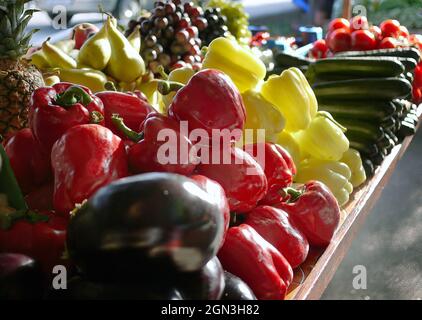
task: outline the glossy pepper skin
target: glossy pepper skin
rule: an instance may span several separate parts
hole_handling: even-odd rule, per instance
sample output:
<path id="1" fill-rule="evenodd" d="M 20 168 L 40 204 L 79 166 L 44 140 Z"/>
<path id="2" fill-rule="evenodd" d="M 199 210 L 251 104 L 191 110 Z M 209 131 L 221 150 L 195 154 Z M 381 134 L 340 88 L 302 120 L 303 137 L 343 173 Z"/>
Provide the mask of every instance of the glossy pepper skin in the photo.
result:
<path id="1" fill-rule="evenodd" d="M 242 47 L 234 41 L 223 37 L 220 37 L 213 40 L 208 47 L 206 55 L 203 62 L 203 68 L 207 68 L 220 70 L 229 76 L 233 81 L 241 92 L 244 92 L 255 87 L 259 82 L 265 78 L 266 70 L 264 63 L 251 52 Z"/>
<path id="2" fill-rule="evenodd" d="M 259 206 L 247 214 L 244 223 L 252 227 L 266 240 L 271 244 L 284 256 L 293 269 L 302 264 L 306 260 L 309 250 L 309 244 L 303 233 L 289 220 L 289 216 L 285 211 L 269 206 Z"/>
<path id="3" fill-rule="evenodd" d="M 105 126 L 111 130 L 117 135 L 124 139 L 126 138 L 123 133 L 117 129 L 112 120 L 112 115 L 117 114 L 123 119 L 126 126 L 135 131 L 139 130 L 140 126 L 147 116 L 149 114 L 155 111 L 153 107 L 145 100 L 135 95 L 135 94 L 111 91 L 104 91 L 95 94 L 102 101 L 104 108 Z"/>
<path id="4" fill-rule="evenodd" d="M 29 125 L 35 138 L 39 143 L 45 152 L 49 154 L 53 145 L 68 129 L 81 124 L 88 124 L 92 122 L 104 123 L 101 117 L 104 113 L 103 103 L 86 87 L 64 82 L 60 82 L 51 87 L 43 87 L 34 91 L 29 108 Z"/>
<path id="5" fill-rule="evenodd" d="M 366 174 L 362 164 L 362 160 L 360 154 L 357 150 L 350 148 L 343 154 L 343 155 L 342 159 L 340 161 L 344 163 L 350 168 L 351 172 L 351 176 L 349 180 L 349 182 L 353 185 L 354 189 L 358 187 L 365 182 L 366 178 Z"/>
<path id="6" fill-rule="evenodd" d="M 231 80 L 226 74 L 216 70 L 206 69 L 195 74 L 185 86 L 178 90 L 173 100 L 168 109 L 168 115 L 173 118 L 179 121 L 188 121 L 189 131 L 196 129 L 204 129 L 211 136 L 213 129 L 227 129 L 231 131 L 237 129 L 242 131 L 244 127 L 246 116 L 245 108 L 240 93 Z"/>
<path id="7" fill-rule="evenodd" d="M 270 76 L 268 80 L 262 85 L 261 93 L 265 99 L 266 99 L 278 108 L 283 115 L 286 121 L 286 125 L 285 129 L 290 132 L 293 132 L 306 129 L 317 113 L 317 101 L 314 93 L 304 75 L 299 69 L 293 67 L 283 71 L 280 76 Z"/>
<path id="8" fill-rule="evenodd" d="M 0 228 L 0 253 L 17 253 L 26 255 L 38 261 L 46 277 L 52 276 L 52 269 L 55 265 L 67 263 L 62 259 L 65 248 L 66 231 L 68 220 L 57 216 L 51 212 L 38 213 L 29 211 L 17 211 L 0 216 L 1 227 Z"/>
<path id="9" fill-rule="evenodd" d="M 133 131 L 125 125 L 122 118 L 113 115 L 113 120 L 115 127 L 125 134 L 126 139 L 131 139 L 134 143 L 127 148 L 130 171 L 134 173 L 157 172 L 167 172 L 188 175 L 192 174 L 199 159 L 192 150 L 193 146 L 186 133 L 181 132 L 179 122 L 174 119 L 158 113 L 150 113 L 140 127 L 140 133 Z"/>
<path id="10" fill-rule="evenodd" d="M 347 130 L 333 119 L 332 115 L 324 111 L 319 111 L 311 122 L 309 126 L 306 130 L 297 133 L 297 138 L 302 152 L 320 160 L 332 160 L 336 161 L 340 160 L 344 152 L 346 152 L 349 148 L 349 142 L 347 138 L 343 133 Z"/>
<path id="11" fill-rule="evenodd" d="M 248 285 L 244 282 L 238 277 L 226 271 L 224 272 L 225 282 L 225 288 L 221 300 L 256 300 L 256 297 Z"/>
<path id="12" fill-rule="evenodd" d="M 325 184 L 332 192 L 340 206 L 344 205 L 348 202 L 350 194 L 353 192 L 353 186 L 349 181 L 351 178 L 351 171 L 347 164 L 338 161 L 334 161 L 311 159 L 306 159 L 300 163 L 297 174 L 294 181 L 300 183 L 305 183 L 311 180 L 318 180 Z"/>
<path id="13" fill-rule="evenodd" d="M 283 202 L 277 205 L 278 208 L 282 209 L 288 213 L 290 218 L 293 222 L 305 236 L 308 240 L 311 246 L 324 247 L 329 244 L 339 224 L 340 218 L 340 209 L 336 199 L 327 187 L 322 183 L 318 181 L 310 181 L 297 190 L 288 190 L 291 197 L 287 202 Z"/>
<path id="14" fill-rule="evenodd" d="M 213 180 L 201 175 L 193 175 L 189 177 L 193 180 L 211 196 L 218 205 L 223 216 L 224 220 L 224 238 L 225 238 L 230 222 L 230 210 L 228 201 L 224 190 L 220 184 Z"/>
<path id="15" fill-rule="evenodd" d="M 263 300 L 280 300 L 284 299 L 288 288 L 293 278 L 293 272 L 291 267 L 281 253 L 263 238 L 249 225 L 243 224 L 239 226 L 230 228 L 223 246 L 219 251 L 218 256 L 225 270 L 241 278 L 253 291 L 258 299 Z"/>
<path id="16" fill-rule="evenodd" d="M 241 149 L 236 147 L 231 147 L 226 150 L 220 150 L 224 153 L 227 152 L 230 156 L 230 162 L 225 164 L 222 158 L 218 163 L 202 163 L 198 165 L 196 172 L 218 182 L 222 186 L 226 193 L 227 198 L 229 202 L 230 210 L 239 213 L 247 212 L 254 208 L 257 204 L 265 195 L 267 191 L 267 180 L 263 170 L 257 162 L 247 153 Z"/>
<path id="17" fill-rule="evenodd" d="M 265 99 L 259 92 L 253 90 L 249 90 L 241 94 L 246 110 L 246 116 L 245 130 L 248 129 L 254 130 L 254 136 L 252 141 L 246 141 L 249 143 L 257 142 L 255 135 L 256 130 L 261 129 L 265 129 L 265 141 L 270 142 L 276 142 L 277 136 L 283 129 L 285 125 L 285 119 L 279 110 L 272 104 Z"/>
<path id="18" fill-rule="evenodd" d="M 164 275 L 179 272 L 196 272 L 205 266 L 211 258 L 215 256 L 223 241 L 224 231 L 224 218 L 218 203 L 193 180 L 177 174 L 161 173 L 148 173 L 130 177 L 116 181 L 99 190 L 82 208 L 73 215 L 68 228 L 67 246 L 71 257 L 85 274 L 92 279 L 132 279 L 152 274 Z"/>
<path id="19" fill-rule="evenodd" d="M 75 205 L 81 203 L 92 195 L 101 187 L 108 184 L 113 181 L 128 175 L 128 171 L 127 158 L 123 141 L 109 130 L 105 127 L 94 124 L 86 124 L 73 127 L 66 132 L 55 144 L 52 150 L 51 159 L 54 175 L 54 207 L 57 213 L 66 216 L 74 209 Z"/>
<path id="20" fill-rule="evenodd" d="M 264 198 L 259 202 L 262 204 L 267 204 L 269 205 L 279 203 L 282 199 L 282 194 L 279 192 L 284 188 L 289 187 L 293 181 L 293 177 L 296 173 L 296 167 L 288 152 L 278 144 L 268 143 L 258 143 L 244 146 L 245 151 L 254 157 L 259 155 L 258 149 L 262 147 L 264 158 L 257 157 L 256 160 L 264 170 L 265 175 L 268 183 L 268 190 Z"/>
<path id="21" fill-rule="evenodd" d="M 8 140 L 5 145 L 5 150 L 8 157 L 15 176 L 22 191 L 22 192 L 26 194 L 36 189 L 41 185 L 47 182 L 51 177 L 51 168 L 49 156 L 43 152 L 38 143 L 34 138 L 30 129 L 26 128 L 19 131 Z"/>

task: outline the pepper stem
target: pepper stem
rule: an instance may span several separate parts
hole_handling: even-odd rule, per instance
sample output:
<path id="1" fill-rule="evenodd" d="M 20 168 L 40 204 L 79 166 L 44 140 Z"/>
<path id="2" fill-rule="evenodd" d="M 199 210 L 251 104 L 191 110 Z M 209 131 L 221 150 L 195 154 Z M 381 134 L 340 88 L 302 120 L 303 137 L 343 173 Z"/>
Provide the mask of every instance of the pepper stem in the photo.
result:
<path id="1" fill-rule="evenodd" d="M 113 114 L 111 118 L 112 121 L 115 127 L 126 136 L 126 137 L 135 142 L 138 142 L 144 138 L 144 136 L 143 132 L 139 133 L 138 133 L 126 126 L 122 117 L 121 117 L 117 114 Z"/>
<path id="2" fill-rule="evenodd" d="M 295 189 L 291 187 L 287 187 L 281 190 L 286 194 L 290 196 L 288 202 L 294 202 L 303 194 L 300 191 Z"/>
<path id="3" fill-rule="evenodd" d="M 104 117 L 100 112 L 96 111 L 92 111 L 90 114 L 90 123 L 94 124 L 98 124 L 102 122 L 104 119 Z"/>
<path id="4" fill-rule="evenodd" d="M 163 78 L 161 79 L 168 80 L 168 75 L 165 71 L 163 66 L 161 65 L 160 64 L 157 68 L 157 73 Z"/>
<path id="5" fill-rule="evenodd" d="M 68 107 L 73 105 L 77 103 L 80 103 L 86 106 L 94 100 L 91 97 L 85 90 L 80 87 L 75 85 L 68 88 L 65 92 L 58 96 L 56 100 L 56 104 L 61 106 L 64 107 Z"/>
<path id="6" fill-rule="evenodd" d="M 115 91 L 116 93 L 117 89 L 114 83 L 110 81 L 109 81 L 105 83 L 104 88 L 109 91 Z"/>
<path id="7" fill-rule="evenodd" d="M 157 90 L 163 95 L 167 95 L 172 92 L 176 92 L 185 86 L 184 85 L 184 84 L 176 82 L 170 81 L 156 80 L 157 84 Z"/>
<path id="8" fill-rule="evenodd" d="M 20 210 L 10 213 L 1 213 L 0 211 L 0 229 L 3 230 L 7 230 L 11 228 L 14 224 L 16 222 L 19 220 L 24 220 L 32 224 L 34 224 L 40 222 L 47 222 L 49 219 L 49 217 L 45 215 L 33 211 L 27 210 Z"/>

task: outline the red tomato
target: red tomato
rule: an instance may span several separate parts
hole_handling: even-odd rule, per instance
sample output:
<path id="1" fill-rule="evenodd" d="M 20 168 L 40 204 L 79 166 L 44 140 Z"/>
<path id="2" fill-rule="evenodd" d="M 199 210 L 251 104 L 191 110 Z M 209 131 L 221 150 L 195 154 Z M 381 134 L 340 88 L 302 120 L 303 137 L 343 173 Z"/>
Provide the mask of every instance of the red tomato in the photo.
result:
<path id="1" fill-rule="evenodd" d="M 379 41 L 383 40 L 382 39 L 382 34 L 381 29 L 377 26 L 372 26 L 368 29 L 374 34 L 376 40 Z"/>
<path id="2" fill-rule="evenodd" d="M 324 39 L 320 39 L 320 40 L 315 41 L 311 50 L 310 51 L 310 56 L 315 59 L 326 58 L 329 49 Z"/>
<path id="3" fill-rule="evenodd" d="M 328 26 L 328 32 L 335 31 L 333 30 L 340 29 L 348 29 L 350 28 L 350 24 L 348 20 L 343 18 L 336 18 L 331 21 Z"/>
<path id="4" fill-rule="evenodd" d="M 392 37 L 386 37 L 379 43 L 378 47 L 379 49 L 396 48 L 398 44 L 396 39 Z"/>
<path id="5" fill-rule="evenodd" d="M 350 30 L 346 29 L 336 29 L 327 35 L 327 44 L 329 48 L 333 53 L 338 52 L 350 50 L 351 46 L 351 37 Z"/>
<path id="6" fill-rule="evenodd" d="M 383 37 L 393 37 L 395 38 L 399 36 L 400 34 L 400 25 L 399 21 L 391 19 L 387 20 L 386 20 L 381 23 L 380 26 L 382 33 Z"/>
<path id="7" fill-rule="evenodd" d="M 400 36 L 401 36 L 407 39 L 408 37 L 409 39 L 409 33 L 408 29 L 404 26 L 400 26 Z"/>
<path id="8" fill-rule="evenodd" d="M 421 49 L 422 51 L 422 35 L 418 34 L 413 34 L 409 36 L 409 42 L 413 45 L 418 47 L 420 51 Z"/>
<path id="9" fill-rule="evenodd" d="M 352 31 L 351 38 L 352 50 L 360 50 L 362 51 L 367 50 L 371 50 L 376 49 L 377 43 L 376 39 L 373 33 L 372 33 L 368 30 L 357 30 L 353 32 Z"/>
<path id="10" fill-rule="evenodd" d="M 350 19 L 350 27 L 351 31 L 361 30 L 365 30 L 369 29 L 369 24 L 366 16 L 355 16 Z"/>

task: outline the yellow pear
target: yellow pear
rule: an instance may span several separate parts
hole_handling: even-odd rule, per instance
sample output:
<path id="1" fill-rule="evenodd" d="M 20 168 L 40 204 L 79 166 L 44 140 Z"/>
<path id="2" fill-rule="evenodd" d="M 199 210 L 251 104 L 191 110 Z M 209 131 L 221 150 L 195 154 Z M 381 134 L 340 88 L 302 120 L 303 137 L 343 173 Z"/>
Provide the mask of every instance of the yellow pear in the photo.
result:
<path id="1" fill-rule="evenodd" d="M 120 82 L 132 82 L 134 81 L 145 73 L 145 63 L 137 50 L 131 45 L 129 41 L 117 28 L 111 17 L 109 17 L 106 23 L 108 33 L 108 37 L 112 50 L 110 59 L 106 68 L 106 73 Z"/>
<path id="2" fill-rule="evenodd" d="M 47 58 L 42 49 L 39 49 L 30 56 L 31 62 L 33 64 L 39 69 L 41 70 L 44 69 L 51 67 L 49 63 Z"/>
<path id="3" fill-rule="evenodd" d="M 88 68 L 84 68 L 82 69 L 58 69 L 59 75 L 61 81 L 69 82 L 82 85 L 87 87 L 94 92 L 105 91 L 105 85 L 109 80 L 105 74 L 100 71 Z"/>
<path id="4" fill-rule="evenodd" d="M 138 25 L 137 24 L 135 28 L 132 32 L 127 38 L 130 43 L 134 49 L 138 52 L 140 52 L 141 47 L 141 43 L 140 26 Z"/>
<path id="5" fill-rule="evenodd" d="M 59 48 L 50 43 L 48 38 L 47 40 L 43 42 L 42 47 L 43 52 L 50 66 L 66 69 L 72 68 L 76 68 L 77 64 L 75 60 Z"/>
<path id="6" fill-rule="evenodd" d="M 78 56 L 78 63 L 81 65 L 88 66 L 94 69 L 99 70 L 104 69 L 109 61 L 111 54 L 111 48 L 107 35 L 108 37 L 107 23 L 104 23 L 103 27 L 93 36 L 86 41 L 80 49 Z"/>

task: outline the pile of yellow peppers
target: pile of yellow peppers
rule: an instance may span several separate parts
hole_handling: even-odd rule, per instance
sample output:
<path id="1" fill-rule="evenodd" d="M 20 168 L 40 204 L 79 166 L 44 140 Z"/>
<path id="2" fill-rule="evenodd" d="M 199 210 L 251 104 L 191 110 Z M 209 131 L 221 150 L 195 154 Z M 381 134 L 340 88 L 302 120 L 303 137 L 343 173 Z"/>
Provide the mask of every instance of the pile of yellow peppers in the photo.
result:
<path id="1" fill-rule="evenodd" d="M 266 73 L 264 64 L 249 51 L 232 40 L 219 38 L 212 42 L 208 48 L 203 65 L 204 68 L 211 68 L 220 70 L 228 74 L 241 92 L 245 104 L 247 115 L 246 129 L 266 129 L 266 141 L 277 143 L 281 145 L 289 151 L 298 168 L 298 172 L 295 178 L 295 182 L 304 183 L 310 180 L 319 180 L 326 184 L 336 197 L 340 205 L 346 204 L 352 191 L 366 180 L 365 173 L 359 153 L 355 150 L 349 148 L 349 142 L 344 134 L 345 128 L 338 124 L 328 112 L 318 111 L 318 105 L 316 97 L 303 73 L 298 68 L 292 68 L 285 70 L 279 75 L 272 75 L 264 82 Z"/>

